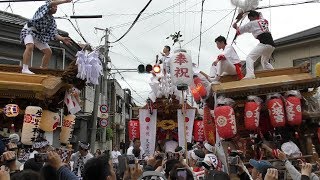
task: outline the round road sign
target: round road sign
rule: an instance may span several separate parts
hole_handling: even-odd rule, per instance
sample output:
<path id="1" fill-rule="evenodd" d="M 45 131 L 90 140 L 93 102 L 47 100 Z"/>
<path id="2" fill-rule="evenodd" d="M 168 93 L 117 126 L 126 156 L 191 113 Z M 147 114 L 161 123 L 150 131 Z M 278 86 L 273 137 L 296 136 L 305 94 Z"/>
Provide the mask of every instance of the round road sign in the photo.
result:
<path id="1" fill-rule="evenodd" d="M 100 119 L 99 124 L 100 126 L 104 128 L 108 126 L 108 119 Z"/>
<path id="2" fill-rule="evenodd" d="M 107 113 L 108 111 L 108 106 L 105 104 L 101 105 L 100 106 L 100 112 L 103 113 Z"/>

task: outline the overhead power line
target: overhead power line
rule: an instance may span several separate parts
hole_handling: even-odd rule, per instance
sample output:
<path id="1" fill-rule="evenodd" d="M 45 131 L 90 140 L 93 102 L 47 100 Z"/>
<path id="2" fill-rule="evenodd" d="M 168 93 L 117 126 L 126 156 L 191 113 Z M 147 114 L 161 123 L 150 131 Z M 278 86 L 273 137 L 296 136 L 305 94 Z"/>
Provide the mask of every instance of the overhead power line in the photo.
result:
<path id="1" fill-rule="evenodd" d="M 201 35 L 202 35 L 211 29 L 223 20 L 233 12 L 233 10 L 231 10 L 231 11 L 219 20 L 214 24 L 204 31 L 199 35 L 193 38 L 189 41 L 184 44 L 183 46 L 187 45 L 188 44 L 196 39 Z"/>
<path id="2" fill-rule="evenodd" d="M 149 0 L 149 1 L 145 6 L 140 12 L 131 25 L 125 33 L 118 39 L 112 42 L 109 43 L 114 43 L 119 41 L 123 38 L 128 34 L 139 19 L 142 14 L 150 4 L 152 1 L 153 0 Z"/>
<path id="3" fill-rule="evenodd" d="M 157 12 L 151 14 L 147 16 L 140 18 L 137 22 L 153 17 L 153 16 L 161 14 L 179 5 L 180 4 L 185 2 L 189 0 L 184 0 L 182 1 L 181 1 L 168 7 Z M 131 21 L 129 22 L 124 23 L 114 26 L 110 27 L 113 28 L 113 29 L 122 27 L 130 25 L 133 22 Z"/>
<path id="4" fill-rule="evenodd" d="M 198 63 L 197 63 L 199 67 L 200 59 L 201 46 L 202 42 L 202 29 L 203 25 L 202 27 L 203 21 L 203 12 L 204 4 L 205 0 L 202 0 L 201 10 L 201 14 L 200 27 L 200 33 L 199 31 L 200 35 L 199 33 L 200 39 L 198 51 Z"/>

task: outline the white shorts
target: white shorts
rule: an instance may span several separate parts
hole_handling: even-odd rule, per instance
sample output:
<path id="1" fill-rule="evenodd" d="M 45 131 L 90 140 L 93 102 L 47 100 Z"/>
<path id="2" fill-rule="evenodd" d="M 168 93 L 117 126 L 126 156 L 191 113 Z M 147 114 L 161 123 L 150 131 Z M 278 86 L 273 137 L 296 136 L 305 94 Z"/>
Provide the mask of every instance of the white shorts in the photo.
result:
<path id="1" fill-rule="evenodd" d="M 46 43 L 44 43 L 46 44 L 42 43 L 35 38 L 30 34 L 28 34 L 24 39 L 24 44 L 26 45 L 31 43 L 35 45 L 39 50 L 42 50 L 48 48 L 50 49 L 49 45 Z"/>

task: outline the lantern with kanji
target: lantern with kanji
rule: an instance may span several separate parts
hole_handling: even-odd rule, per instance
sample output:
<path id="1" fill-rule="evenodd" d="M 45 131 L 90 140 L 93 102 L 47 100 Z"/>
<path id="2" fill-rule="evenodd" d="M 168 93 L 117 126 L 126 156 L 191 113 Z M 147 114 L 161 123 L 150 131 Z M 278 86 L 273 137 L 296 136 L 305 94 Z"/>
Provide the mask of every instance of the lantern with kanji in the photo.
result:
<path id="1" fill-rule="evenodd" d="M 206 88 L 202 82 L 202 81 L 199 77 L 195 75 L 193 79 L 197 92 L 199 93 L 202 98 L 205 98 L 207 94 Z"/>
<path id="2" fill-rule="evenodd" d="M 60 135 L 60 143 L 63 144 L 69 144 L 70 142 L 71 137 L 72 139 L 72 133 L 74 129 L 75 120 L 76 116 L 71 114 L 70 114 L 66 116 L 65 116 L 62 123 Z"/>
<path id="3" fill-rule="evenodd" d="M 204 128 L 204 132 L 206 141 L 211 144 L 215 144 L 216 140 L 216 128 L 214 120 L 212 116 L 211 115 L 210 110 L 206 105 L 204 108 L 203 122 Z"/>
<path id="4" fill-rule="evenodd" d="M 214 109 L 214 116 L 215 122 L 219 136 L 224 139 L 229 139 L 235 136 L 237 132 L 236 124 L 235 115 L 234 111 L 232 107 L 228 105 L 221 105 L 223 106 L 219 106 Z"/>
<path id="5" fill-rule="evenodd" d="M 186 53 L 186 51 L 182 49 L 179 49 L 174 53 L 170 60 L 170 68 L 171 80 L 172 84 L 173 84 L 179 87 L 180 86 L 188 86 L 192 83 L 193 79 L 193 71 L 192 60 L 190 55 Z"/>
<path id="6" fill-rule="evenodd" d="M 204 124 L 203 120 L 194 120 L 194 124 L 193 131 L 194 141 L 199 142 L 203 142 L 205 140 L 204 131 Z"/>
<path id="7" fill-rule="evenodd" d="M 281 96 L 274 96 L 269 99 L 267 103 L 267 104 L 269 115 L 270 121 L 272 126 L 275 127 L 284 127 L 285 125 L 285 121 L 284 106 L 282 101 L 280 97 Z"/>
<path id="8" fill-rule="evenodd" d="M 4 109 L 4 112 L 7 117 L 17 117 L 15 116 L 19 115 L 19 106 L 16 104 L 7 104 Z"/>
<path id="9" fill-rule="evenodd" d="M 288 124 L 293 126 L 296 125 L 300 125 L 302 122 L 302 116 L 301 105 L 301 101 L 299 97 L 293 96 L 289 96 L 285 98 L 286 114 Z"/>
<path id="10" fill-rule="evenodd" d="M 257 129 L 259 125 L 260 115 L 261 105 L 260 98 L 259 98 L 255 96 L 249 96 L 248 99 L 249 100 L 245 105 L 245 116 L 244 120 L 245 124 L 245 128 L 248 130 L 255 130 Z"/>
<path id="11" fill-rule="evenodd" d="M 42 114 L 42 109 L 41 107 L 33 106 L 27 106 L 25 110 L 24 120 L 21 135 L 21 142 L 25 145 L 32 145 L 39 133 L 39 125 L 41 120 Z"/>
<path id="12" fill-rule="evenodd" d="M 140 139 L 140 127 L 139 120 L 130 120 L 128 124 L 129 138 L 130 142 L 131 141 L 136 138 Z"/>
<path id="13" fill-rule="evenodd" d="M 60 117 L 58 113 L 52 112 L 48 110 L 43 110 L 43 112 L 40 125 L 39 128 L 44 131 L 49 132 L 50 132 L 54 131 L 57 127 L 60 121 Z"/>

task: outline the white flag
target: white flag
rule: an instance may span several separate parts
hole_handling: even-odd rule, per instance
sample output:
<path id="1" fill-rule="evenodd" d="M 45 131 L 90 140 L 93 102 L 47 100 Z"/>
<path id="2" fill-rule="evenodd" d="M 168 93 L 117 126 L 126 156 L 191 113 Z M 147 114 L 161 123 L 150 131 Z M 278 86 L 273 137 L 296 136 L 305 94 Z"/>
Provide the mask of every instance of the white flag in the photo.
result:
<path id="1" fill-rule="evenodd" d="M 154 154 L 155 148 L 156 133 L 157 115 L 157 111 L 158 110 L 154 109 L 152 114 L 151 115 L 148 109 L 139 109 L 139 113 L 140 129 L 140 136 L 141 146 L 145 152 L 145 156 L 148 156 Z"/>
<path id="2" fill-rule="evenodd" d="M 180 109 L 177 111 L 178 115 L 178 132 L 179 146 L 184 147 L 185 147 L 185 138 L 187 139 L 187 142 L 191 142 L 192 138 L 193 129 L 195 114 L 195 109 L 187 109 L 186 112 L 185 116 L 186 126 L 186 135 L 185 137 L 184 131 L 184 122 L 183 115 L 181 109 Z"/>

